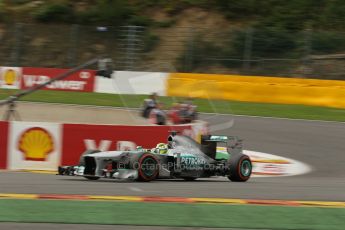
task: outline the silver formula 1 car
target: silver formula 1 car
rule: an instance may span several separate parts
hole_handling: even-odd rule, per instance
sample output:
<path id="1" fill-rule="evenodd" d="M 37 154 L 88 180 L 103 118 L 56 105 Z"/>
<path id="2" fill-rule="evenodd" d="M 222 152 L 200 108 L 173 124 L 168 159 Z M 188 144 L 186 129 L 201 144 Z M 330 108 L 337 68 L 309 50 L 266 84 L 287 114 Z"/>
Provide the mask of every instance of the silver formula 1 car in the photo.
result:
<path id="1" fill-rule="evenodd" d="M 89 150 L 82 154 L 78 166 L 60 166 L 58 169 L 58 175 L 78 176 L 82 176 L 90 180 L 96 180 L 100 178 L 106 178 L 127 180 L 150 181 L 158 179 L 168 179 L 179 178 L 192 181 L 198 178 L 206 178 L 214 176 L 226 176 L 232 181 L 244 182 L 250 178 L 252 171 L 252 163 L 249 157 L 242 153 L 242 141 L 235 137 L 226 136 L 202 135 L 200 144 L 188 136 L 179 135 L 173 132 L 168 138 L 168 144 L 160 143 L 153 149 L 144 149 L 139 147 L 134 151 L 112 151 L 102 152 L 95 150 Z M 219 158 L 217 152 L 217 146 L 225 145 L 228 156 Z"/>

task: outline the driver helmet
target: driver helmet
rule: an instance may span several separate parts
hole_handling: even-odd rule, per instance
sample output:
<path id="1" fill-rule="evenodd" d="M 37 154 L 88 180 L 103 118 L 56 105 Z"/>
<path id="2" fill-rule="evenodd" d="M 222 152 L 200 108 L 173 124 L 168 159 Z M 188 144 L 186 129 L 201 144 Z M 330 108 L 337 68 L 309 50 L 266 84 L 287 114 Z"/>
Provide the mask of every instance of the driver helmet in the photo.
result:
<path id="1" fill-rule="evenodd" d="M 168 145 L 164 143 L 160 143 L 158 144 L 157 144 L 156 148 L 156 152 L 160 154 L 166 154 L 168 151 Z"/>

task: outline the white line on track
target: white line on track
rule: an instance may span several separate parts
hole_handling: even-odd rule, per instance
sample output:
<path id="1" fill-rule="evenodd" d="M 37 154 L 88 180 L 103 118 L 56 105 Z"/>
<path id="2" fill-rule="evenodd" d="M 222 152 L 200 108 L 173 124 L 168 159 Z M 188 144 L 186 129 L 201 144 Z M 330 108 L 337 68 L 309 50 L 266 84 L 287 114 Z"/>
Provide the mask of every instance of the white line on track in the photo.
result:
<path id="1" fill-rule="evenodd" d="M 129 190 L 136 192 L 143 192 L 143 189 L 142 189 L 135 187 L 129 187 Z"/>

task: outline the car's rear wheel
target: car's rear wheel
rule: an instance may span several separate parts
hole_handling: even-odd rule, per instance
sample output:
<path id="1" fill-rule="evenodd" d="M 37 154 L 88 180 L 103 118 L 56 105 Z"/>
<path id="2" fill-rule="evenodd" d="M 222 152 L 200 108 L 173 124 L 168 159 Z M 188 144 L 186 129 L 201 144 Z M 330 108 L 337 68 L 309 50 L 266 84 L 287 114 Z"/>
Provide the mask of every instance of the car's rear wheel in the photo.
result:
<path id="1" fill-rule="evenodd" d="M 250 159 L 247 155 L 241 154 L 237 154 L 235 155 L 230 157 L 229 162 L 230 169 L 228 178 L 232 181 L 237 182 L 243 182 L 247 181 L 250 177 L 252 172 L 252 163 Z"/>
<path id="2" fill-rule="evenodd" d="M 158 161 L 154 155 L 149 153 L 145 153 L 139 157 L 137 162 L 138 178 L 139 181 L 144 181 L 146 182 L 151 181 L 157 178 L 159 171 L 159 165 Z"/>

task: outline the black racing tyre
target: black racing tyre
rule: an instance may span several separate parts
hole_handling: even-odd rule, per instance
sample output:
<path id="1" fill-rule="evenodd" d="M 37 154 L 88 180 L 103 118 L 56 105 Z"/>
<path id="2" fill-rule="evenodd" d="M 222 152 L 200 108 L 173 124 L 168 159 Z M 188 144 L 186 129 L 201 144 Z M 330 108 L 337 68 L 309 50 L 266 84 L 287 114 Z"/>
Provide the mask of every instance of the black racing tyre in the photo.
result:
<path id="1" fill-rule="evenodd" d="M 149 153 L 144 153 L 144 154 L 137 156 L 139 157 L 133 160 L 135 161 L 132 161 L 132 165 L 131 167 L 138 170 L 138 179 L 136 180 L 141 181 L 148 182 L 156 179 L 158 175 L 159 171 L 159 163 L 157 159 L 153 154 Z"/>
<path id="2" fill-rule="evenodd" d="M 252 163 L 249 157 L 249 156 L 242 154 L 235 154 L 237 155 L 232 155 L 229 160 L 229 166 L 230 168 L 229 173 L 229 177 L 228 175 L 229 180 L 236 182 L 243 182 L 247 181 L 250 177 L 252 172 Z"/>
<path id="3" fill-rule="evenodd" d="M 92 176 L 85 176 L 83 177 L 89 180 L 96 180 L 100 179 L 100 177 Z"/>
<path id="4" fill-rule="evenodd" d="M 197 177 L 182 177 L 182 179 L 184 179 L 186 181 L 193 181 L 197 179 Z"/>
<path id="5" fill-rule="evenodd" d="M 96 150 L 86 150 L 86 151 L 82 153 L 79 159 L 79 164 L 77 165 L 81 166 L 85 166 L 85 164 L 83 156 L 85 155 L 97 153 L 102 151 Z"/>

